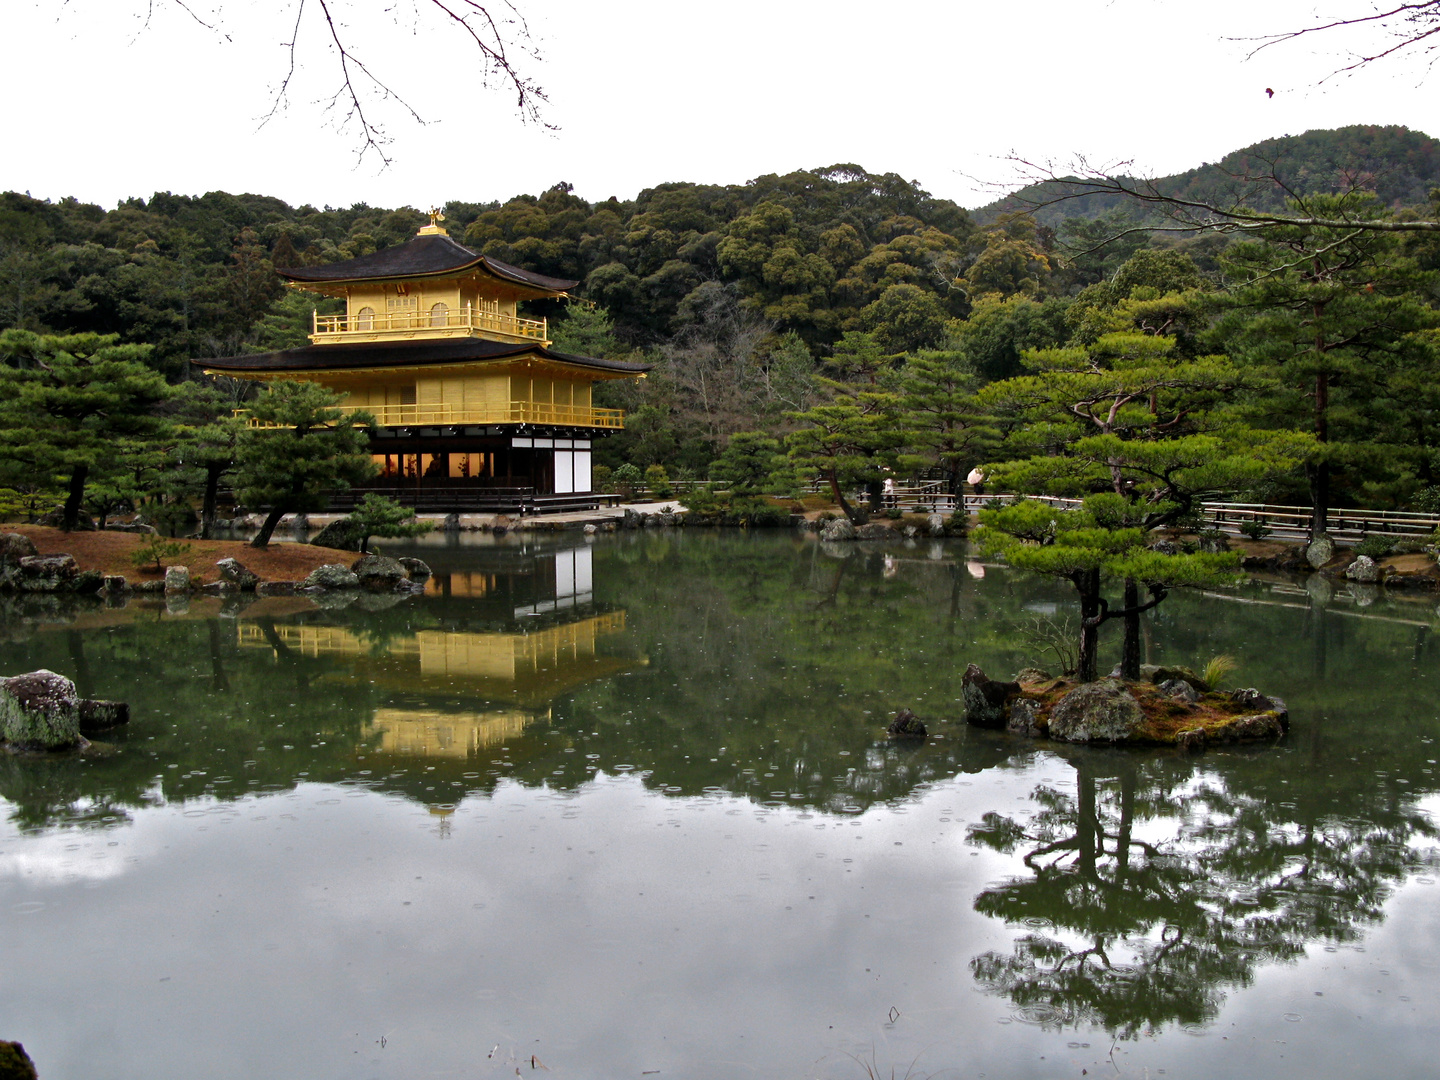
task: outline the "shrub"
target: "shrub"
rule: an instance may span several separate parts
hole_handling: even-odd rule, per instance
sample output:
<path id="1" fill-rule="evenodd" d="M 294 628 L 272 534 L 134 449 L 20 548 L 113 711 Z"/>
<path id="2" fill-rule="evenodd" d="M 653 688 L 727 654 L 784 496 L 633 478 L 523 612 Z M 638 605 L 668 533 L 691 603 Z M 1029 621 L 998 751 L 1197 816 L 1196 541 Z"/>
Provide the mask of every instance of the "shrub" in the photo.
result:
<path id="1" fill-rule="evenodd" d="M 151 535 L 130 553 L 130 560 L 137 570 L 145 569 L 153 562 L 156 572 L 163 571 L 165 562 L 174 562 L 189 553 L 191 547 L 189 544 L 167 539 L 157 533 Z"/>
<path id="2" fill-rule="evenodd" d="M 891 508 L 886 511 L 886 517 L 891 520 L 900 520 L 903 516 L 903 512 L 897 508 Z"/>
<path id="3" fill-rule="evenodd" d="M 592 483 L 594 492 L 609 493 L 613 491 L 612 477 L 613 471 L 609 466 L 601 465 L 595 465 L 592 469 Z"/>
<path id="4" fill-rule="evenodd" d="M 1254 541 L 1259 541 L 1272 532 L 1263 517 L 1241 523 L 1238 530 L 1248 538 Z"/>
<path id="5" fill-rule="evenodd" d="M 632 497 L 642 482 L 642 474 L 638 467 L 630 463 L 626 463 L 615 469 L 612 478 L 614 484 L 619 493 L 626 497 Z"/>
<path id="6" fill-rule="evenodd" d="M 652 464 L 644 470 L 644 483 L 652 498 L 663 499 L 670 498 L 673 494 L 668 475 L 664 466 L 657 464 Z"/>
<path id="7" fill-rule="evenodd" d="M 1382 558 L 1393 553 L 1398 542 L 1393 538 L 1381 535 L 1371 535 L 1365 537 L 1354 549 L 1354 553 L 1376 559 Z"/>

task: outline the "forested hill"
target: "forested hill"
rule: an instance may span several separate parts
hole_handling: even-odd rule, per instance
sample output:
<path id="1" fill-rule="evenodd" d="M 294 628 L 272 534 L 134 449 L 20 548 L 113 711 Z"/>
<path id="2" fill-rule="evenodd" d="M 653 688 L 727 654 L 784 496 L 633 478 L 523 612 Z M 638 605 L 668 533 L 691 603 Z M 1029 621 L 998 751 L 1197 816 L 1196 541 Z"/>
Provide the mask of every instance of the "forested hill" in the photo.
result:
<path id="1" fill-rule="evenodd" d="M 534 271 L 583 283 L 577 294 L 606 308 L 623 343 L 644 346 L 669 338 L 713 305 L 717 285 L 782 330 L 794 330 L 817 346 L 836 340 L 844 328 L 877 321 L 891 308 L 918 305 L 919 318 L 933 322 L 964 314 L 952 283 L 972 254 L 975 229 L 965 209 L 893 174 L 872 174 L 852 164 L 759 178 L 742 185 L 662 184 L 625 201 L 586 202 L 562 182 L 539 195 L 519 195 L 502 204 L 453 201 L 444 207 L 449 234 L 477 250 Z M 166 193 L 126 201 L 111 211 L 68 198 L 54 203 L 11 192 L 0 196 L 0 327 L 120 333 L 125 340 L 154 344 L 161 358 L 206 357 L 301 343 L 313 299 L 282 289 L 274 268 L 344 260 L 410 239 L 427 218 L 414 209 L 292 207 L 272 197 L 214 192 L 196 198 Z"/>
<path id="2" fill-rule="evenodd" d="M 609 344 L 566 337 L 570 348 L 655 348 L 741 315 L 777 338 L 791 335 L 820 361 L 847 330 L 873 333 L 881 347 L 896 353 L 935 345 L 985 297 L 1066 298 L 1111 275 L 1147 238 L 1103 243 L 1114 222 L 1090 220 L 1122 208 L 1097 195 L 1042 209 L 1040 223 L 997 215 L 1017 197 L 974 214 L 900 177 L 844 164 L 724 185 L 672 181 L 642 191 L 634 199 L 587 202 L 564 183 L 501 203 L 449 202 L 444 209 L 450 234 L 475 249 L 536 272 L 582 282 L 575 295 L 604 309 Z M 54 203 L 12 192 L 0 195 L 0 326 L 59 333 L 96 332 L 154 346 L 154 358 L 171 378 L 181 377 L 185 360 L 305 344 L 315 297 L 283 288 L 275 269 L 351 258 L 408 240 L 427 218 L 414 208 L 292 206 L 270 196 L 217 192 L 128 199 L 112 210 L 66 198 Z M 1233 174 L 1276 166 L 1301 191 L 1333 189 L 1361 179 L 1391 205 L 1421 205 L 1440 180 L 1440 142 L 1402 127 L 1348 127 L 1271 140 L 1161 183 L 1176 194 L 1222 199 Z M 570 308 L 537 302 L 530 312 L 564 328 Z M 1213 244 L 1193 251 L 1204 272 L 1215 274 Z"/>
<path id="3" fill-rule="evenodd" d="M 1398 207 L 1424 204 L 1430 190 L 1440 185 L 1440 142 L 1423 133 L 1399 126 L 1358 125 L 1333 129 L 1320 129 L 1266 140 L 1231 153 L 1216 163 L 1206 163 L 1183 173 L 1156 179 L 1156 186 L 1164 194 L 1208 203 L 1230 205 L 1242 191 L 1249 206 L 1266 209 L 1283 208 L 1285 192 L 1279 185 L 1246 184 L 1239 177 L 1274 175 L 1301 194 L 1338 191 L 1356 185 L 1373 191 L 1387 206 Z M 1114 212 L 1133 215 L 1136 208 L 1121 195 L 1089 194 L 1038 207 L 1033 214 L 1041 224 L 1057 227 L 1067 218 L 1093 219 Z M 1059 182 L 1032 185 L 975 211 L 976 220 L 984 224 L 1002 213 L 1033 208 L 1073 189 Z"/>

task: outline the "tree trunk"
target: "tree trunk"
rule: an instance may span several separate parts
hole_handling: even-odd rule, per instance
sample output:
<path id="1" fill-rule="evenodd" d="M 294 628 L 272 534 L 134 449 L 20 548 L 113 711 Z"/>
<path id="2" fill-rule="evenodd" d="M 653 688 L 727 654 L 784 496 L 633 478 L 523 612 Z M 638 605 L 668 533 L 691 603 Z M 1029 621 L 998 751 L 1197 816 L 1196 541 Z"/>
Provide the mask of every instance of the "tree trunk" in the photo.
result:
<path id="1" fill-rule="evenodd" d="M 218 485 L 223 468 L 211 465 L 207 469 L 207 473 L 202 506 L 201 523 L 201 539 L 212 539 L 218 498 Z"/>
<path id="2" fill-rule="evenodd" d="M 1320 461 L 1307 466 L 1307 472 L 1313 509 L 1310 529 L 1311 539 L 1317 539 L 1328 530 L 1328 506 L 1330 499 L 1330 467 L 1328 462 Z"/>
<path id="3" fill-rule="evenodd" d="M 259 533 L 250 542 L 249 546 L 262 550 L 266 548 L 275 529 L 286 511 L 282 505 L 271 509 L 262 525 Z"/>
<path id="4" fill-rule="evenodd" d="M 88 475 L 88 465 L 75 465 L 70 481 L 69 490 L 63 510 L 62 527 L 64 531 L 72 531 L 78 526 L 80 510 Z"/>
<path id="5" fill-rule="evenodd" d="M 1328 460 L 1320 460 L 1307 469 L 1310 482 L 1312 505 L 1311 537 L 1316 540 L 1327 532 L 1330 495 L 1330 466 Z M 1314 397 L 1315 401 L 1315 431 L 1317 439 L 1322 445 L 1328 443 L 1328 396 L 1329 388 L 1328 375 L 1322 372 L 1316 376 Z"/>
<path id="6" fill-rule="evenodd" d="M 869 509 L 872 513 L 879 513 L 883 508 L 883 486 L 880 480 L 867 481 L 866 489 L 868 497 Z"/>
<path id="7" fill-rule="evenodd" d="M 1098 678 L 1098 636 L 1100 617 L 1100 575 L 1098 570 L 1080 572 L 1075 579 L 1081 602 L 1081 621 L 1077 662 L 1077 679 L 1081 682 L 1092 682 Z"/>
<path id="8" fill-rule="evenodd" d="M 1140 591 L 1138 582 L 1128 576 L 1124 582 L 1124 606 L 1123 627 L 1124 631 L 1121 660 L 1121 677 L 1128 680 L 1138 681 L 1140 677 L 1141 649 L 1141 622 L 1140 613 L 1137 609 L 1140 603 Z"/>
<path id="9" fill-rule="evenodd" d="M 834 500 L 851 523 L 858 524 L 862 523 L 854 509 L 845 498 L 842 492 L 835 473 L 830 471 L 827 476 Z"/>

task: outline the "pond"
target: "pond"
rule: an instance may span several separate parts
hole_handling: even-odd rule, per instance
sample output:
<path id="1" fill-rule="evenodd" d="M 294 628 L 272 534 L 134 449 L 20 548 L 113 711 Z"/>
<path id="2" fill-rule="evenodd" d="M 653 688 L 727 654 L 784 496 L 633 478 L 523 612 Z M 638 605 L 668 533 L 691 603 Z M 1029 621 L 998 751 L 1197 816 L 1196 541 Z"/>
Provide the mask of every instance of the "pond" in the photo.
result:
<path id="1" fill-rule="evenodd" d="M 425 596 L 319 605 L 301 597 L 58 608 L 7 602 L 0 610 L 0 673 L 47 667 L 75 679 L 83 695 L 129 700 L 134 718 L 102 756 L 0 759 L 0 1037 L 23 1040 L 45 1080 L 104 1078 L 725 1077 L 1415 1077 L 1432 1075 L 1440 1011 L 1435 603 L 1278 581 L 1167 600 L 1144 624 L 1148 660 L 1197 664 L 1225 652 L 1241 661 L 1231 681 L 1277 693 L 1291 704 L 1292 732 L 1278 748 L 1114 752 L 1028 741 L 963 725 L 959 676 L 969 661 L 999 675 L 1040 660 L 1045 633 L 1074 609 L 1064 588 L 971 559 L 958 541 L 836 547 L 799 536 L 650 530 L 597 538 L 436 537 L 404 547 L 436 569 Z M 932 730 L 921 746 L 886 743 L 883 726 L 898 707 L 911 707 Z M 1119 658 L 1115 631 L 1107 626 L 1105 664 Z"/>

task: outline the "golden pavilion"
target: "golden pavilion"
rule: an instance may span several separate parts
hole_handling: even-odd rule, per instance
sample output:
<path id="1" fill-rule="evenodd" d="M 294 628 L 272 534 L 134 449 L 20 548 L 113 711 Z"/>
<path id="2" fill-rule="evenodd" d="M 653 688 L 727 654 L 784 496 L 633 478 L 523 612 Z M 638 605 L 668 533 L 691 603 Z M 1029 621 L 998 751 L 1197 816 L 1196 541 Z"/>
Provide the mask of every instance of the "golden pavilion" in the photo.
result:
<path id="1" fill-rule="evenodd" d="M 435 211 L 430 223 L 404 244 L 338 263 L 278 270 L 291 287 L 346 301 L 345 314 L 313 315 L 310 346 L 271 353 L 192 361 L 208 373 L 246 379 L 315 381 L 344 395 L 344 409 L 369 412 L 379 424 L 371 446 L 380 473 L 372 483 L 336 500 L 336 509 L 372 490 L 424 511 L 571 509 L 594 506 L 590 463 L 594 441 L 623 428 L 623 411 L 594 407 L 593 388 L 601 380 L 641 378 L 649 366 L 552 351 L 547 320 L 520 315 L 524 302 L 565 297 L 578 283 L 535 274 L 473 251 L 450 238 Z"/>

